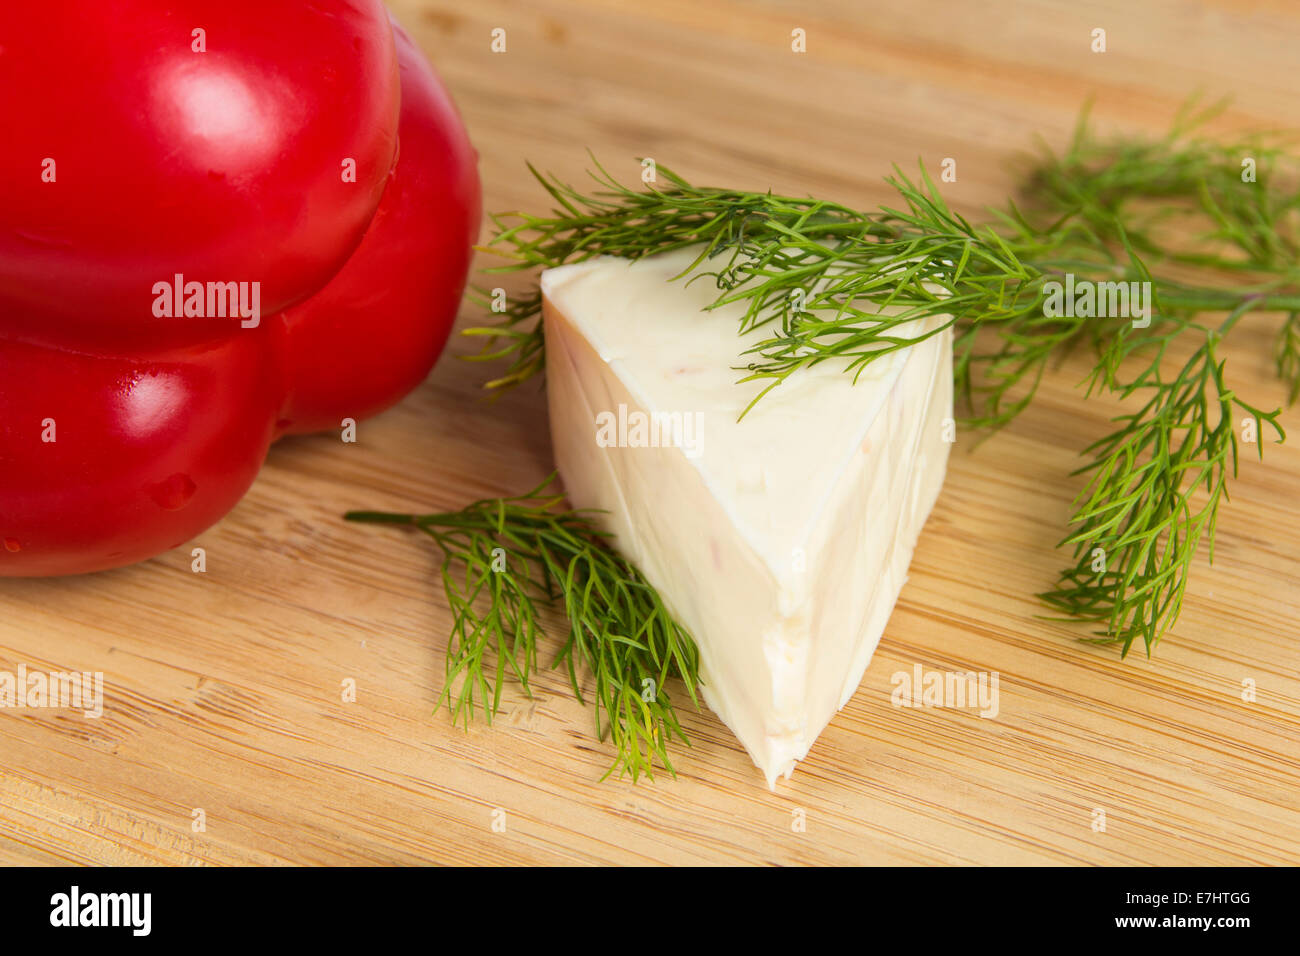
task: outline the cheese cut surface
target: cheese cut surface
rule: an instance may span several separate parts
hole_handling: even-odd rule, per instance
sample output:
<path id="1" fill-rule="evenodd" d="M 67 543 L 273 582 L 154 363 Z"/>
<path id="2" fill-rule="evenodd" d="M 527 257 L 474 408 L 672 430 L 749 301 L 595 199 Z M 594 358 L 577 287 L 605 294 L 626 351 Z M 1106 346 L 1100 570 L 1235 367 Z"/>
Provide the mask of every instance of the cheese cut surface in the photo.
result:
<path id="1" fill-rule="evenodd" d="M 568 498 L 578 508 L 598 508 L 617 548 L 641 569 L 700 647 L 703 698 L 741 741 L 771 786 L 803 757 L 834 714 L 855 693 L 904 582 L 917 537 L 941 487 L 949 448 L 944 421 L 952 416 L 951 336 L 947 331 L 870 364 L 855 384 L 835 359 L 795 373 L 737 421 L 761 383 L 737 384 L 744 349 L 766 335 L 762 330 L 739 336 L 740 306 L 702 312 L 718 293 L 711 279 L 669 281 L 695 258 L 692 249 L 635 261 L 604 257 L 543 272 L 548 411 L 557 464 Z"/>

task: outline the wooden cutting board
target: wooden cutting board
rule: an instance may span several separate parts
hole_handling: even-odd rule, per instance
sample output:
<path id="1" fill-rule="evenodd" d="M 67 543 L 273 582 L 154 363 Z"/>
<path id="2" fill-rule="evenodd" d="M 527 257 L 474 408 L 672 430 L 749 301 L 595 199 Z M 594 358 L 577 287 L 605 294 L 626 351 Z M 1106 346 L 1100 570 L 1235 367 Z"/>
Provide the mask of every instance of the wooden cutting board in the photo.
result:
<path id="1" fill-rule="evenodd" d="M 342 523 L 347 508 L 450 509 L 476 497 L 524 490 L 552 469 L 542 393 L 531 387 L 493 405 L 477 400 L 484 369 L 449 357 L 402 406 L 360 427 L 356 445 L 330 435 L 281 442 L 243 504 L 193 544 L 137 567 L 70 580 L 0 580 L 0 668 L 103 671 L 106 713 L 96 721 L 63 711 L 0 711 L 0 862 L 224 864 L 343 863 L 1300 863 L 1300 642 L 1297 635 L 1300 469 L 1296 443 L 1245 459 L 1221 521 L 1215 568 L 1198 562 L 1181 621 L 1153 660 L 1080 644 L 1078 628 L 1039 621 L 1033 593 L 1052 584 L 1079 448 L 1105 432 L 1113 404 L 1081 400 L 1081 364 L 1054 371 L 1030 412 L 982 446 L 963 433 L 896 610 L 861 687 L 789 780 L 770 793 L 731 734 L 707 711 L 685 716 L 693 748 L 678 750 L 679 776 L 648 783 L 598 782 L 612 755 L 557 673 L 538 680 L 532 702 L 512 692 L 496 726 L 459 729 L 431 708 L 440 688 L 448 617 L 429 546 L 401 532 Z M 1010 160 L 1038 135 L 1061 144 L 1086 93 L 1107 128 L 1159 131 L 1192 89 L 1238 97 L 1216 129 L 1294 125 L 1300 8 L 1278 2 L 898 3 L 659 0 L 625 5 L 587 0 L 420 2 L 396 3 L 396 14 L 444 74 L 476 139 L 489 210 L 544 207 L 523 160 L 575 180 L 583 175 L 587 147 L 629 182 L 647 155 L 697 181 L 810 193 L 868 207 L 890 198 L 880 179 L 894 162 L 957 160 L 958 180 L 944 194 L 969 215 L 1007 195 L 1015 179 Z M 892 707 L 892 674 L 927 670 L 997 671 L 1000 713 Z M 1268 354 L 1277 322 L 1261 316 L 1240 329 L 1227 353 L 1230 374 L 1256 405 L 1282 404 Z M 192 546 L 207 549 L 207 573 L 191 573 Z M 1107 29 L 1108 52 L 1090 52 L 1094 27 Z M 506 53 L 490 52 L 493 28 L 506 30 Z M 791 52 L 793 29 L 806 30 L 807 53 Z"/>

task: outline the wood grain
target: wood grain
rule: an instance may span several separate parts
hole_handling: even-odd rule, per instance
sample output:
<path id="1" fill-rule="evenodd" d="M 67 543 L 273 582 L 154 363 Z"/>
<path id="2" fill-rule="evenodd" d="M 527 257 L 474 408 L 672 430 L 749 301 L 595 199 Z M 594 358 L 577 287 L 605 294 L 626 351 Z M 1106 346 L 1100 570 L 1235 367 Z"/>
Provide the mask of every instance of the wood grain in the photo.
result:
<path id="1" fill-rule="evenodd" d="M 361 426 L 357 445 L 328 436 L 289 440 L 274 448 L 256 486 L 234 513 L 191 545 L 207 549 L 208 572 L 190 573 L 190 545 L 134 568 L 69 580 L 0 580 L 0 667 L 104 671 L 105 716 L 95 721 L 63 711 L 0 711 L 0 863 L 318 864 L 337 863 L 741 863 L 1300 864 L 1300 643 L 1297 639 L 1300 457 L 1293 444 L 1246 460 L 1222 519 L 1215 567 L 1197 566 L 1180 625 L 1152 660 L 1079 644 L 1077 628 L 1040 621 L 1031 594 L 1051 584 L 1079 447 L 1105 431 L 1109 404 L 1080 400 L 1081 365 L 1053 372 L 1036 404 L 1014 426 L 978 447 L 964 434 L 895 613 L 861 688 L 789 781 L 771 793 L 727 730 L 709 713 L 688 714 L 679 777 L 645 785 L 598 781 L 611 756 L 557 674 L 540 678 L 534 702 L 512 694 L 496 726 L 455 729 L 431 708 L 439 690 L 448 611 L 434 582 L 432 551 L 403 533 L 341 523 L 346 508 L 449 509 L 472 497 L 522 490 L 551 469 L 544 405 L 533 388 L 493 405 L 477 401 L 482 368 L 448 358 L 402 406 Z M 539 206 L 524 158 L 570 179 L 582 176 L 588 148 L 630 180 L 647 154 L 696 180 L 815 194 L 866 206 L 888 198 L 881 180 L 892 162 L 956 158 L 959 178 L 944 193 L 972 215 L 1012 189 L 1015 157 L 1038 135 L 1060 144 L 1088 93 L 1106 127 L 1137 132 L 1160 129 L 1191 90 L 1237 96 L 1219 129 L 1294 125 L 1300 7 L 1278 2 L 823 3 L 554 0 L 461 4 L 411 0 L 394 8 L 454 91 L 480 153 L 489 210 Z M 891 707 L 892 673 L 925 668 L 999 672 L 1000 714 Z M 1269 364 L 1270 319 L 1244 326 L 1228 352 L 1229 366 L 1260 406 L 1284 401 Z M 1089 52 L 1089 32 L 1108 29 L 1108 53 Z M 507 29 L 507 53 L 489 52 L 492 28 Z M 790 52 L 792 28 L 807 30 L 807 54 Z M 1242 680 L 1256 682 L 1258 700 L 1242 701 Z M 340 699 L 345 679 L 358 685 L 354 704 Z M 205 811 L 206 830 L 193 831 L 193 809 Z"/>

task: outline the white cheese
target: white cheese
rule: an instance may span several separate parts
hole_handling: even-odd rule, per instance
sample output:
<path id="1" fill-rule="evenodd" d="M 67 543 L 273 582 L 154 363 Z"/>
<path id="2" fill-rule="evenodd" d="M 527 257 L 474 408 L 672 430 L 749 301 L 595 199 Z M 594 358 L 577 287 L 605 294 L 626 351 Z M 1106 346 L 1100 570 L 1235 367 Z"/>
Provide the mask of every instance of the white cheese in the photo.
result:
<path id="1" fill-rule="evenodd" d="M 855 693 L 902 587 L 919 532 L 938 494 L 946 466 L 952 405 L 951 338 L 947 331 L 869 364 L 855 385 L 836 359 L 796 372 L 737 421 L 762 383 L 737 384 L 743 349 L 770 333 L 761 330 L 738 336 L 740 306 L 701 312 L 719 293 L 711 278 L 671 281 L 695 256 L 687 250 L 636 261 L 605 257 L 546 271 L 542 276 L 549 413 L 557 465 L 569 499 L 576 507 L 602 509 L 616 547 L 641 569 L 700 647 L 703 698 L 743 743 L 770 786 L 802 759 L 835 712 Z"/>

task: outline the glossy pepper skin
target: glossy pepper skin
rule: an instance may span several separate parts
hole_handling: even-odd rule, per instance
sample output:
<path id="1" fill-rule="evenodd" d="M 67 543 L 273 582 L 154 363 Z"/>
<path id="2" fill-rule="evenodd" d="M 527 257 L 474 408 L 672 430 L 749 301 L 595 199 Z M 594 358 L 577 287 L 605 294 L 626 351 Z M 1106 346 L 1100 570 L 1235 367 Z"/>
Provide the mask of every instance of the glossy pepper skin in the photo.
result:
<path id="1" fill-rule="evenodd" d="M 452 102 L 427 63 L 378 2 L 225 0 L 220 4 L 132 0 L 111 4 L 49 0 L 0 8 L 0 124 L 8 140 L 0 153 L 0 577 L 78 574 L 142 561 L 190 540 L 232 509 L 252 483 L 271 443 L 280 435 L 330 429 L 388 408 L 425 378 L 445 344 L 462 294 L 481 214 L 476 157 Z M 156 283 L 259 282 L 261 316 L 158 316 Z"/>

